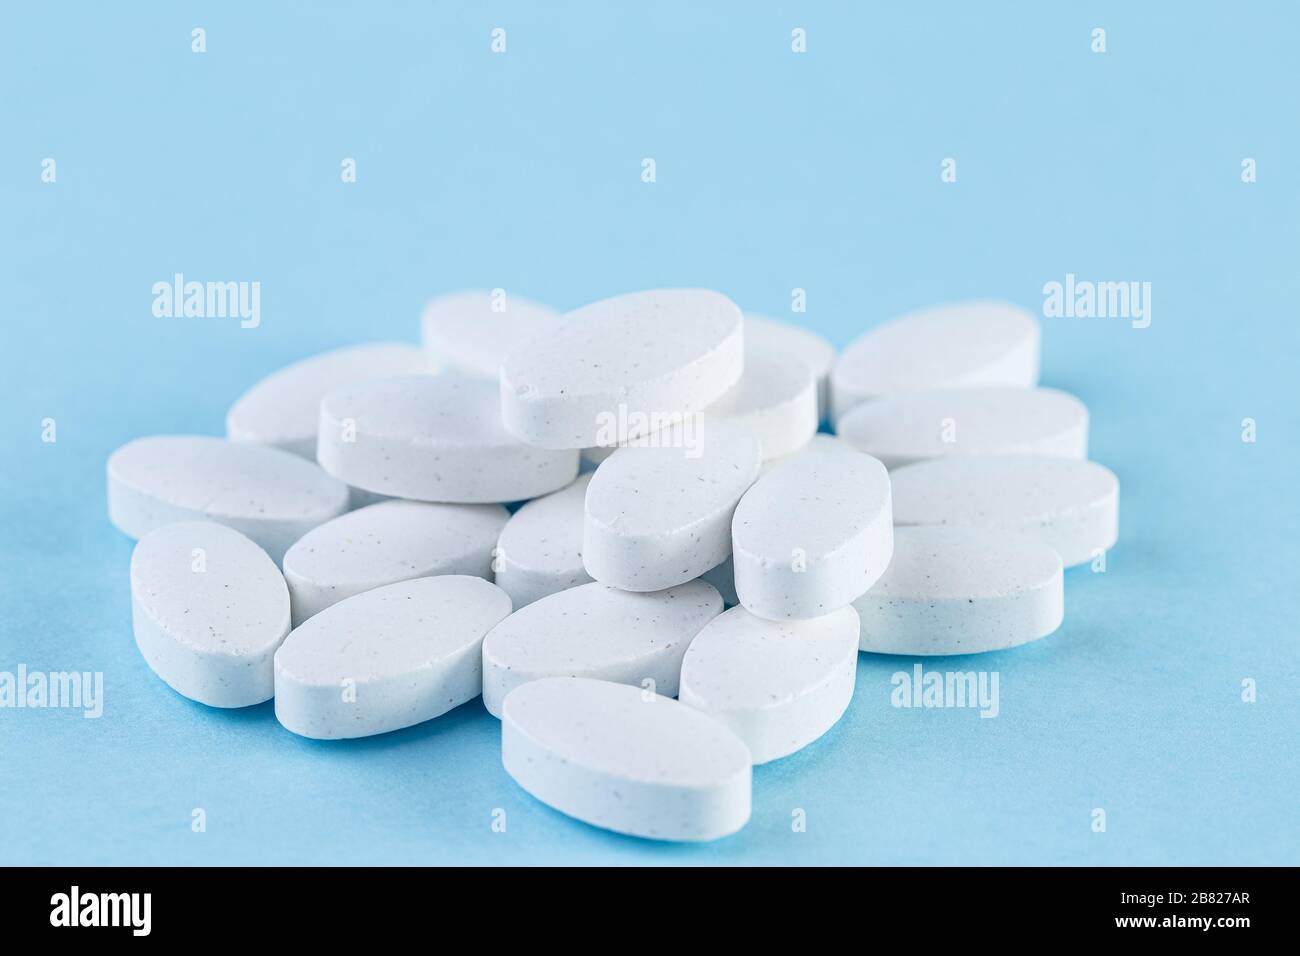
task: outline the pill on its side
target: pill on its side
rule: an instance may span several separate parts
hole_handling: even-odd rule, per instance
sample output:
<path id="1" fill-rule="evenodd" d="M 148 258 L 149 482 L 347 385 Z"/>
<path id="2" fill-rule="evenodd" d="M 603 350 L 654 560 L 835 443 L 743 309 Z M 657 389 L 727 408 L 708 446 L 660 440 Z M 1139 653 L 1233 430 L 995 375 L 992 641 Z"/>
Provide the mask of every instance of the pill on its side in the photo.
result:
<path id="1" fill-rule="evenodd" d="M 589 472 L 562 489 L 527 503 L 512 515 L 501 530 L 495 557 L 495 583 L 509 594 L 516 611 L 548 595 L 592 581 L 581 561 L 585 495 L 591 476 Z"/>
<path id="2" fill-rule="evenodd" d="M 457 372 L 496 380 L 502 363 L 511 344 L 538 331 L 539 327 L 559 317 L 556 310 L 517 295 L 476 290 L 453 293 L 437 297 L 428 303 L 421 316 L 422 340 L 430 361 L 439 365 L 445 364 Z"/>
<path id="3" fill-rule="evenodd" d="M 796 356 L 773 351 L 746 343 L 744 371 L 739 382 L 707 409 L 705 415 L 711 419 L 731 421 L 750 429 L 759 438 L 764 461 L 790 454 L 807 444 L 817 431 L 816 380 L 810 368 Z"/>
<path id="4" fill-rule="evenodd" d="M 744 333 L 746 346 L 755 345 L 767 350 L 792 356 L 805 363 L 813 373 L 817 383 L 818 405 L 818 422 L 827 418 L 829 402 L 829 376 L 837 355 L 831 343 L 817 333 L 796 324 L 764 316 L 745 313 L 744 318 Z"/>

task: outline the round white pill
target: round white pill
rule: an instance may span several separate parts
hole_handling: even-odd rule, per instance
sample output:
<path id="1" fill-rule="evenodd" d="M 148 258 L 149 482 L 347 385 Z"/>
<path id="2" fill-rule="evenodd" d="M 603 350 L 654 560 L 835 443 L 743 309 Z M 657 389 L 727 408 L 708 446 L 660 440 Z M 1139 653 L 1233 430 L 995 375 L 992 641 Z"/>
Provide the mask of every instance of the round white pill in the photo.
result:
<path id="1" fill-rule="evenodd" d="M 1047 388 L 973 387 L 902 393 L 857 405 L 835 424 L 838 435 L 853 446 L 880 459 L 890 469 L 922 460 L 957 455 L 1036 455 L 1084 459 L 1087 454 L 1089 416 L 1085 405 L 1067 393 Z"/>
<path id="2" fill-rule="evenodd" d="M 592 581 L 583 564 L 582 551 L 585 494 L 591 477 L 589 473 L 581 476 L 565 488 L 527 503 L 511 516 L 501 531 L 494 560 L 495 583 L 509 594 L 516 611 L 548 595 Z"/>
<path id="3" fill-rule="evenodd" d="M 561 812 L 598 827 L 645 838 L 680 841 L 706 841 L 729 835 L 744 826 L 750 816 L 752 778 L 750 756 L 744 744 L 726 726 L 679 702 L 626 685 L 582 678 L 548 678 L 521 685 L 506 697 L 502 717 L 502 759 L 505 770 L 530 795 Z"/>
<path id="4" fill-rule="evenodd" d="M 744 317 L 744 333 L 746 346 L 756 346 L 763 350 L 797 358 L 811 370 L 817 383 L 818 405 L 818 421 L 826 419 L 829 401 L 829 377 L 837 354 L 831 343 L 816 333 L 795 324 L 763 316 L 746 313 Z"/>
<path id="5" fill-rule="evenodd" d="M 214 707 L 235 708 L 262 703 L 273 696 L 273 656 L 290 630 L 289 596 L 282 576 L 269 555 L 248 538 L 226 526 L 206 521 L 180 521 L 150 531 L 134 547 L 130 568 L 134 638 L 150 669 L 181 695 Z"/>
<path id="6" fill-rule="evenodd" d="M 389 500 L 355 510 L 316 527 L 288 549 L 282 564 L 291 597 L 294 627 L 342 599 L 385 585 L 414 578 L 438 575 L 471 575 L 490 580 L 493 549 L 510 514 L 500 505 L 439 504 L 398 500 Z"/>
<path id="7" fill-rule="evenodd" d="M 290 365 L 261 380 L 241 396 L 229 409 L 226 419 L 226 432 L 231 441 L 270 445 L 315 461 L 320 403 L 326 392 L 343 385 L 390 375 L 426 373 L 433 370 L 428 359 L 416 345 L 386 342 L 334 350 L 316 355 Z"/>
<path id="8" fill-rule="evenodd" d="M 496 386 L 487 380 L 460 376 L 397 376 L 348 386 L 329 393 L 321 403 L 318 456 L 323 469 L 350 485 L 400 498 L 457 503 L 507 502 L 532 498 L 558 489 L 573 481 L 578 469 L 579 450 L 548 450 L 527 445 L 503 430 Z"/>
<path id="9" fill-rule="evenodd" d="M 1037 319 L 1025 309 L 1001 302 L 970 301 L 913 312 L 873 328 L 850 344 L 837 361 L 831 375 L 832 417 L 837 420 L 857 403 L 899 392 L 973 385 L 1033 386 L 1038 382 L 1040 358 L 1040 327 Z"/>
<path id="10" fill-rule="evenodd" d="M 499 718 L 504 697 L 518 685 L 545 677 L 586 677 L 639 686 L 669 697 L 676 696 L 682 659 L 690 643 L 705 625 L 723 610 L 721 598 L 715 588 L 699 580 L 661 591 L 635 594 L 594 582 L 553 594 L 511 614 L 488 634 L 483 645 L 483 700 L 488 711 Z"/>
<path id="11" fill-rule="evenodd" d="M 817 431 L 818 424 L 816 380 L 810 368 L 795 356 L 745 344 L 745 369 L 739 382 L 704 412 L 706 419 L 727 421 L 747 427 L 758 437 L 764 461 L 787 455 L 806 445 Z"/>
<path id="12" fill-rule="evenodd" d="M 892 552 L 893 533 L 889 474 L 878 460 L 855 450 L 827 444 L 812 452 L 795 456 L 766 472 L 745 494 L 736 508 L 732 524 L 735 589 L 740 604 L 757 616 L 777 620 L 817 618 L 848 605 L 884 573 Z"/>
<path id="13" fill-rule="evenodd" d="M 581 448 L 620 444 L 633 437 L 654 432 L 711 404 L 740 379 L 743 363 L 741 310 L 718 292 L 695 289 L 666 289 L 628 294 L 596 302 L 566 314 L 544 331 L 517 341 L 501 368 L 501 410 L 507 431 L 532 444 L 552 448 Z"/>
<path id="14" fill-rule="evenodd" d="M 682 428 L 667 432 L 664 447 L 622 447 L 598 468 L 588 486 L 585 502 L 583 562 L 592 579 L 628 591 L 655 591 L 689 581 L 725 560 L 731 549 L 731 519 L 738 501 L 759 474 L 760 450 L 757 438 L 741 427 L 707 419 L 692 446 Z"/>
<path id="15" fill-rule="evenodd" d="M 135 440 L 117 449 L 107 462 L 108 507 L 110 520 L 126 535 L 137 538 L 160 526 L 177 521 L 206 519 L 231 527 L 250 538 L 278 564 L 287 548 L 308 531 L 348 509 L 349 488 L 303 458 L 276 448 L 235 443 L 207 436 L 154 436 Z"/>
<path id="16" fill-rule="evenodd" d="M 1049 545 L 1031 534 L 990 529 L 913 526 L 896 528 L 894 558 L 880 581 L 853 602 L 861 621 L 860 648 L 870 652 L 913 655 L 954 655 L 999 650 L 1039 639 L 1057 630 L 1063 619 L 1063 566 L 1060 556 Z"/>
<path id="17" fill-rule="evenodd" d="M 680 701 L 705 713 L 729 727 L 748 747 L 755 765 L 792 754 L 826 733 L 843 715 L 851 699 L 855 683 L 859 635 L 858 614 L 850 605 L 825 616 L 801 621 L 770 621 L 755 617 L 742 607 L 732 608 L 709 622 L 692 642 L 681 668 Z"/>
<path id="18" fill-rule="evenodd" d="M 275 714 L 282 725 L 296 734 L 317 739 L 355 738 L 396 730 L 432 719 L 481 694 L 481 651 L 483 636 L 512 611 L 508 595 L 482 578 L 458 574 L 412 579 L 367 591 L 330 606 L 293 631 L 274 656 Z"/>
<path id="19" fill-rule="evenodd" d="M 424 309 L 421 320 L 423 344 L 430 360 L 439 365 L 445 364 L 462 373 L 496 380 L 507 351 L 511 345 L 557 319 L 559 314 L 556 310 L 502 290 L 457 292 L 435 298 Z"/>
<path id="20" fill-rule="evenodd" d="M 1095 462 L 1058 458 L 1013 456 L 937 458 L 896 469 L 891 475 L 895 522 L 900 525 L 938 525 L 1016 530 L 1036 533 L 1059 553 L 1067 567 L 1093 560 L 1114 544 L 1118 536 L 1119 481 L 1113 473 Z"/>

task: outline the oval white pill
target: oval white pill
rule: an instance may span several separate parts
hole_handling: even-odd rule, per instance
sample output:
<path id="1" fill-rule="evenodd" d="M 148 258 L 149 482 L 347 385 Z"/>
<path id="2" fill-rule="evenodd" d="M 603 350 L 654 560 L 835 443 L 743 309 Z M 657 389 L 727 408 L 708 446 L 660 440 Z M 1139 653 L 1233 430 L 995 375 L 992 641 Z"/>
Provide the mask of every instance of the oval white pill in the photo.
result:
<path id="1" fill-rule="evenodd" d="M 850 605 L 825 616 L 801 621 L 770 621 L 755 617 L 742 607 L 732 608 L 709 622 L 690 645 L 681 668 L 680 701 L 705 713 L 732 729 L 750 750 L 754 765 L 789 755 L 822 736 L 841 718 L 852 697 L 856 674 L 859 633 L 858 614 Z"/>
<path id="2" fill-rule="evenodd" d="M 745 346 L 756 346 L 766 351 L 792 356 L 806 364 L 812 372 L 817 382 L 818 406 L 818 422 L 827 417 L 829 398 L 829 377 L 837 354 L 831 343 L 817 333 L 796 324 L 763 316 L 746 313 L 744 317 Z"/>
<path id="3" fill-rule="evenodd" d="M 316 355 L 290 365 L 261 380 L 236 400 L 227 413 L 226 430 L 230 441 L 270 445 L 315 461 L 320 402 L 327 392 L 342 385 L 390 375 L 425 373 L 433 370 L 428 359 L 416 345 L 386 342 L 334 350 Z"/>
<path id="4" fill-rule="evenodd" d="M 483 636 L 512 611 L 506 593 L 481 578 L 458 574 L 412 579 L 367 591 L 330 606 L 294 630 L 275 654 L 275 715 L 282 725 L 296 734 L 317 739 L 353 738 L 388 732 L 432 719 L 479 695 L 481 691 L 481 651 Z"/>
<path id="5" fill-rule="evenodd" d="M 810 368 L 795 356 L 747 344 L 745 348 L 745 367 L 740 381 L 706 410 L 705 418 L 729 421 L 748 428 L 758 437 L 764 461 L 790 454 L 807 444 L 816 432 L 818 424 L 816 380 Z"/>
<path id="6" fill-rule="evenodd" d="M 513 343 L 538 331 L 539 327 L 558 318 L 559 312 L 541 304 L 501 290 L 491 291 L 464 291 L 437 297 L 428 304 L 422 314 L 422 339 L 430 361 L 440 365 L 445 363 L 459 372 L 496 380 L 507 351 Z"/>
<path id="7" fill-rule="evenodd" d="M 656 591 L 689 581 L 725 560 L 731 549 L 731 519 L 738 501 L 757 476 L 761 453 L 757 439 L 744 428 L 707 419 L 691 444 L 688 429 L 674 429 L 666 433 L 664 447 L 622 447 L 599 467 L 588 485 L 585 502 L 583 563 L 594 580 L 630 591 Z"/>
<path id="8" fill-rule="evenodd" d="M 287 548 L 311 529 L 348 509 L 349 488 L 303 458 L 276 448 L 234 443 L 211 436 L 165 436 L 140 438 L 116 449 L 107 462 L 108 505 L 110 521 L 129 536 L 138 538 L 158 527 L 175 521 L 206 519 L 231 527 L 249 537 L 278 564 Z"/>
<path id="9" fill-rule="evenodd" d="M 134 547 L 130 569 L 134 634 L 138 648 L 153 672 L 181 695 L 211 706 L 229 708 L 254 705 L 270 699 L 273 693 L 273 656 L 290 630 L 289 596 L 282 576 L 270 557 L 247 537 L 225 526 L 208 521 L 180 521 L 148 532 Z"/>
<path id="10" fill-rule="evenodd" d="M 1038 382 L 1040 358 L 1040 327 L 1037 319 L 1027 310 L 1002 302 L 970 301 L 912 312 L 873 328 L 850 344 L 837 361 L 831 375 L 832 415 L 837 420 L 859 402 L 899 392 L 973 385 L 1033 386 Z"/>
<path id="11" fill-rule="evenodd" d="M 495 583 L 509 594 L 516 611 L 545 596 L 590 582 L 582 558 L 582 547 L 585 495 L 591 476 L 589 472 L 561 490 L 528 502 L 511 516 L 501 531 L 494 561 Z"/>
<path id="12" fill-rule="evenodd" d="M 999 650 L 1035 640 L 1054 632 L 1063 620 L 1063 567 L 1060 555 L 1042 540 L 1030 534 L 991 529 L 912 526 L 896 528 L 894 556 L 889 568 L 876 584 L 853 602 L 861 621 L 860 648 L 870 652 L 915 655 L 953 655 Z"/>
<path id="13" fill-rule="evenodd" d="M 735 589 L 740 604 L 759 617 L 777 620 L 816 618 L 848 605 L 883 573 L 890 560 L 893 534 L 889 475 L 878 460 L 852 449 L 826 444 L 813 452 L 797 455 L 769 470 L 747 491 L 736 508 L 732 524 Z"/>
<path id="14" fill-rule="evenodd" d="M 722 599 L 713 587 L 699 580 L 661 591 L 639 594 L 593 583 L 552 594 L 511 614 L 488 634 L 483 645 L 483 700 L 488 711 L 499 718 L 504 697 L 518 685 L 545 677 L 587 677 L 639 686 L 669 697 L 676 696 L 682 660 L 688 646 L 707 622 L 723 611 Z"/>
<path id="15" fill-rule="evenodd" d="M 496 385 L 488 380 L 442 374 L 438 376 L 405 376 L 373 380 L 333 391 L 321 402 L 318 456 L 323 469 L 350 485 L 399 498 L 456 503 L 484 503 L 523 500 L 551 492 L 571 482 L 577 474 L 579 450 L 547 450 L 524 444 L 503 429 Z"/>
<path id="16" fill-rule="evenodd" d="M 712 403 L 740 379 L 743 363 L 741 312 L 735 304 L 717 292 L 695 289 L 665 289 L 628 294 L 596 302 L 566 314 L 544 331 L 518 341 L 503 364 L 500 377 L 501 409 L 507 431 L 532 444 L 552 448 L 579 448 L 614 445 L 661 428 Z"/>
<path id="17" fill-rule="evenodd" d="M 895 522 L 900 525 L 942 525 L 960 527 L 996 528 L 1033 532 L 1055 548 L 1067 567 L 1090 561 L 1117 541 L 1119 485 L 1116 475 L 1095 462 L 1060 458 L 1013 456 L 984 456 L 935 459 L 902 467 L 891 473 Z"/>
<path id="18" fill-rule="evenodd" d="M 751 761 L 746 747 L 726 726 L 677 701 L 622 684 L 581 678 L 547 678 L 522 685 L 506 697 L 502 717 L 502 759 L 504 768 L 527 793 L 556 810 L 593 825 L 626 834 L 660 840 L 705 841 L 727 836 L 745 826 L 751 811 Z"/>
<path id="19" fill-rule="evenodd" d="M 1078 399 L 1062 391 L 1045 388 L 974 387 L 903 393 L 859 404 L 836 422 L 836 432 L 845 441 L 880 460 L 890 469 L 922 460 L 957 455 L 1036 455 L 1075 458 L 1087 457 L 1089 411 Z"/>
<path id="20" fill-rule="evenodd" d="M 439 504 L 398 500 L 389 500 L 355 510 L 316 527 L 288 549 L 282 562 L 291 597 L 294 627 L 338 601 L 374 588 L 417 577 L 464 574 L 491 580 L 493 548 L 510 514 L 500 505 Z"/>

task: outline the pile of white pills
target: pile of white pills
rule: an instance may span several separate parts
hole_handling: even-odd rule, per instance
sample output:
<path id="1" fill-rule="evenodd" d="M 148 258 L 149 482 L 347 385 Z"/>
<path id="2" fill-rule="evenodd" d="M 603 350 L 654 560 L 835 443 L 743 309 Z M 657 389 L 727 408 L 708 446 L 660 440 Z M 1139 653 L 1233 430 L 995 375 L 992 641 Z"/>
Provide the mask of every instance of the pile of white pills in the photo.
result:
<path id="1" fill-rule="evenodd" d="M 1099 560 L 1118 538 L 1118 479 L 1088 458 L 1089 412 L 1076 397 L 1039 385 L 1040 325 L 1027 311 L 999 302 L 959 303 L 912 313 L 874 327 L 840 352 L 806 328 L 742 311 L 714 290 L 666 289 L 614 296 L 563 314 L 497 290 L 441 296 L 423 312 L 421 346 L 380 342 L 309 357 L 255 384 L 229 408 L 226 437 L 154 435 L 121 446 L 107 461 L 109 519 L 137 542 L 130 565 L 135 640 L 147 665 L 178 694 L 217 708 L 273 702 L 276 718 L 289 732 L 322 740 L 376 735 L 433 719 L 477 697 L 501 724 L 503 768 L 531 796 L 585 823 L 644 838 L 707 841 L 739 831 L 751 816 L 753 766 L 787 757 L 827 734 L 853 702 L 858 654 L 945 655 L 999 651 L 1052 634 L 1064 619 L 1064 568 Z"/>

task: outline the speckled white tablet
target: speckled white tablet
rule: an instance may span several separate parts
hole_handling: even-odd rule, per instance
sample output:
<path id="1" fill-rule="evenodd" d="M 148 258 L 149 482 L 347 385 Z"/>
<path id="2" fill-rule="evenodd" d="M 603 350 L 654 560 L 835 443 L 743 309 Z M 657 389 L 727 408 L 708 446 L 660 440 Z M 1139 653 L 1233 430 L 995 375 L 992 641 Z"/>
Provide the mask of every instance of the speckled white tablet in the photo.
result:
<path id="1" fill-rule="evenodd" d="M 230 441 L 271 445 L 315 461 L 320 402 L 327 392 L 340 386 L 379 377 L 430 372 L 435 368 L 418 346 L 401 343 L 385 342 L 329 351 L 292 364 L 264 378 L 243 394 L 229 409 L 226 419 L 226 431 Z"/>
<path id="2" fill-rule="evenodd" d="M 1057 630 L 1064 616 L 1062 559 L 1050 546 L 1031 534 L 990 529 L 915 526 L 896 528 L 894 557 L 884 576 L 854 603 L 861 620 L 860 648 L 871 652 L 914 655 L 949 655 L 999 650 L 1039 639 Z"/>
<path id="3" fill-rule="evenodd" d="M 483 644 L 483 700 L 488 711 L 499 718 L 505 696 L 520 684 L 546 677 L 586 677 L 640 686 L 648 679 L 650 689 L 669 697 L 676 696 L 683 655 L 703 626 L 723 611 L 722 599 L 714 587 L 697 580 L 670 589 L 647 593 L 626 592 L 595 582 L 553 594 L 516 611 L 490 631 Z"/>
<path id="4" fill-rule="evenodd" d="M 691 644 L 681 667 L 680 702 L 702 711 L 730 728 L 747 746 L 756 765 L 790 755 L 825 734 L 844 713 L 852 697 L 855 681 L 859 636 L 858 614 L 851 605 L 821 617 L 800 621 L 769 621 L 754 616 L 742 607 L 732 608 L 709 622 Z"/>
<path id="5" fill-rule="evenodd" d="M 294 733 L 321 740 L 367 736 L 411 726 L 438 716 L 481 694 L 481 651 L 483 636 L 512 611 L 506 593 L 481 578 L 459 574 L 414 579 L 370 590 L 334 604 L 295 629 L 275 654 L 275 715 L 282 725 Z"/>
<path id="6" fill-rule="evenodd" d="M 732 524 L 735 589 L 740 604 L 759 617 L 777 620 L 817 618 L 848 605 L 881 575 L 891 559 L 893 533 L 889 474 L 878 460 L 854 450 L 827 445 L 814 452 L 795 456 L 767 472 L 747 491 L 736 508 Z"/>
<path id="7" fill-rule="evenodd" d="M 495 583 L 509 594 L 516 611 L 548 595 L 592 581 L 582 562 L 582 547 L 585 494 L 592 475 L 588 473 L 581 476 L 565 488 L 527 503 L 511 516 L 501 531 L 494 559 Z"/>
<path id="8" fill-rule="evenodd" d="M 146 534 L 134 547 L 130 569 L 134 637 L 144 659 L 163 681 L 183 696 L 214 707 L 237 708 L 265 702 L 273 695 L 273 655 L 290 630 L 290 604 L 284 580 L 271 558 L 247 537 L 225 526 L 207 521 L 182 521 L 163 526 Z"/>
<path id="9" fill-rule="evenodd" d="M 764 350 L 787 355 L 798 359 L 809 367 L 817 381 L 818 405 L 818 421 L 826 419 L 829 400 L 829 378 L 836 356 L 835 350 L 831 343 L 816 333 L 793 323 L 763 316 L 746 313 L 744 317 L 744 332 L 746 346 L 757 346 Z"/>
<path id="10" fill-rule="evenodd" d="M 912 312 L 871 329 L 848 346 L 837 361 L 831 375 L 832 415 L 836 420 L 859 402 L 905 391 L 978 385 L 1032 386 L 1038 383 L 1040 356 L 1040 326 L 1034 315 L 1019 307 L 999 302 L 969 301 Z"/>
<path id="11" fill-rule="evenodd" d="M 1113 473 L 1098 463 L 1061 458 L 1014 456 L 984 456 L 935 459 L 898 468 L 891 475 L 895 523 L 901 525 L 935 525 L 994 528 L 1034 532 L 1056 550 L 1067 567 L 1090 561 L 1114 544 L 1118 535 L 1119 481 Z"/>
<path id="12" fill-rule="evenodd" d="M 706 419 L 730 421 L 748 428 L 758 437 L 764 461 L 787 455 L 806 445 L 817 431 L 818 423 L 816 380 L 812 370 L 796 356 L 745 343 L 745 370 L 738 383 L 705 411 Z"/>
<path id="13" fill-rule="evenodd" d="M 876 457 L 891 469 L 922 460 L 959 455 L 1039 455 L 1080 459 L 1087 456 L 1089 413 L 1078 399 L 1062 391 L 1046 388 L 1019 388 L 991 386 L 909 392 L 862 403 L 840 418 L 835 427 L 838 435 L 853 446 Z"/>
<path id="14" fill-rule="evenodd" d="M 395 377 L 370 381 L 332 391 L 321 402 L 318 457 L 324 470 L 355 487 L 402 498 L 453 503 L 509 502 L 539 496 L 566 486 L 577 475 L 579 451 L 543 449 L 527 445 L 503 430 L 496 384 L 483 379 L 451 375 Z"/>
<path id="15" fill-rule="evenodd" d="M 493 548 L 510 515 L 503 506 L 492 504 L 440 504 L 393 499 L 358 509 L 318 526 L 293 545 L 285 554 L 283 566 L 291 597 L 294 627 L 338 601 L 368 590 L 412 578 L 440 575 L 471 575 L 491 580 Z"/>
<path id="16" fill-rule="evenodd" d="M 542 332 L 516 341 L 503 365 L 500 378 L 501 408 L 506 430 L 531 444 L 552 448 L 579 448 L 614 445 L 659 429 L 667 417 L 691 415 L 715 401 L 740 379 L 743 364 L 742 323 L 739 307 L 718 292 L 696 289 L 664 289 L 628 294 L 596 302 L 566 314 Z"/>
<path id="17" fill-rule="evenodd" d="M 541 326 L 557 319 L 559 314 L 556 310 L 517 295 L 498 290 L 497 294 L 486 291 L 463 291 L 434 298 L 424 309 L 421 320 L 423 344 L 432 362 L 445 364 L 462 373 L 496 380 L 507 351 L 517 341 L 538 331 Z"/>
<path id="18" fill-rule="evenodd" d="M 108 508 L 110 520 L 127 535 L 137 539 L 155 528 L 176 521 L 206 519 L 231 527 L 252 539 L 278 564 L 289 545 L 313 528 L 347 510 L 350 490 L 311 462 L 277 448 L 235 443 L 214 437 L 165 435 L 137 439 L 118 448 L 107 462 Z"/>
<path id="19" fill-rule="evenodd" d="M 706 419 L 696 447 L 685 448 L 670 434 L 666 447 L 622 447 L 598 468 L 588 486 L 585 502 L 583 562 L 592 579 L 628 591 L 654 591 L 687 582 L 725 560 L 731 549 L 730 523 L 738 501 L 757 477 L 761 453 L 757 439 L 744 428 Z"/>
<path id="20" fill-rule="evenodd" d="M 736 833 L 749 819 L 751 807 L 751 761 L 747 748 L 726 726 L 677 701 L 622 684 L 581 678 L 547 678 L 518 686 L 504 701 L 502 723 L 502 759 L 505 770 L 530 795 L 561 812 L 598 827 L 645 838 L 678 841 L 707 841 Z"/>

